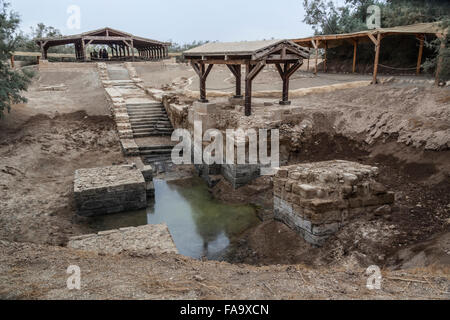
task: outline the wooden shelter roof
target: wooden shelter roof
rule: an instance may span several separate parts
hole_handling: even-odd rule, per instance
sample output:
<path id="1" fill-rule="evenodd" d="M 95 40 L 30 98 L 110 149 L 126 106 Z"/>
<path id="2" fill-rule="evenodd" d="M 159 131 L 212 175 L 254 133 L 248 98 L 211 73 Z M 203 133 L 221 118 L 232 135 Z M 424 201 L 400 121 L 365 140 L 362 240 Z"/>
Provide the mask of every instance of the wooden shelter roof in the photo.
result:
<path id="1" fill-rule="evenodd" d="M 323 48 L 327 47 L 330 48 L 336 47 L 349 40 L 358 40 L 358 42 L 371 42 L 370 36 L 375 37 L 376 35 L 381 34 L 385 37 L 391 35 L 421 35 L 425 34 L 438 35 L 444 34 L 447 30 L 443 30 L 439 25 L 438 21 L 433 23 L 424 23 L 388 28 L 381 28 L 351 33 L 327 35 L 320 35 L 304 38 L 296 39 L 292 39 L 292 41 L 299 45 L 310 48 L 314 46 L 312 42 L 316 40 L 320 40 L 318 47 Z"/>
<path id="2" fill-rule="evenodd" d="M 38 43 L 46 42 L 48 47 L 54 46 L 70 44 L 83 40 L 92 40 L 91 44 L 101 44 L 118 43 L 124 40 L 133 40 L 135 48 L 143 47 L 158 46 L 169 46 L 170 43 L 158 41 L 156 40 L 135 36 L 129 33 L 107 27 L 105 28 L 99 29 L 79 34 L 58 37 L 44 38 L 39 38 L 34 40 Z"/>
<path id="3" fill-rule="evenodd" d="M 309 54 L 308 49 L 303 48 L 300 46 L 289 40 L 264 40 L 262 41 L 227 42 L 216 42 L 208 43 L 198 47 L 188 50 L 183 53 L 183 57 L 186 59 L 194 59 L 199 58 L 203 59 L 209 57 L 216 59 L 222 56 L 225 61 L 229 56 L 240 59 L 257 60 L 261 60 L 283 47 L 287 49 L 291 53 L 297 55 L 297 58 L 308 58 Z"/>

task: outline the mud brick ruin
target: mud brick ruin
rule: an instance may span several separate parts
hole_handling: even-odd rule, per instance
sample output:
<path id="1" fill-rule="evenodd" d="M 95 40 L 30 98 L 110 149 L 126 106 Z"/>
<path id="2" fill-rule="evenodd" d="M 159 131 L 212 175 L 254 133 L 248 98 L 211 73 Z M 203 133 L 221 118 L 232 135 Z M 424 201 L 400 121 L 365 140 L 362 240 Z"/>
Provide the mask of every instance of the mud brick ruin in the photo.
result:
<path id="1" fill-rule="evenodd" d="M 394 201 L 394 193 L 388 192 L 384 186 L 377 182 L 378 168 L 347 161 L 334 160 L 325 162 L 310 163 L 285 167 L 281 168 L 274 179 L 274 213 L 275 219 L 280 220 L 300 234 L 307 242 L 319 246 L 323 245 L 326 239 L 336 232 L 353 217 L 372 211 L 384 205 L 391 205 Z"/>
<path id="2" fill-rule="evenodd" d="M 131 165 L 124 166 L 116 166 L 88 169 L 80 169 L 75 172 L 74 186 L 75 200 L 78 214 L 84 216 L 93 216 L 143 209 L 147 207 L 147 185 L 144 176 L 140 170 Z"/>

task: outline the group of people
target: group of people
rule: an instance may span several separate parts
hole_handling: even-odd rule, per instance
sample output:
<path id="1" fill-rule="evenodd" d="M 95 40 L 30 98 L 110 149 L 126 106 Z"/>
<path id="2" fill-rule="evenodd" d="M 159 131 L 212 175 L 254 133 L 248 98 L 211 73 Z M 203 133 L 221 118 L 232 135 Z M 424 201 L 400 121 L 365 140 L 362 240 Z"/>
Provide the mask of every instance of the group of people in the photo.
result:
<path id="1" fill-rule="evenodd" d="M 94 50 L 94 51 L 90 53 L 91 57 L 91 59 L 109 59 L 109 55 L 108 51 L 104 48 L 102 49 L 98 50 L 100 51 Z"/>

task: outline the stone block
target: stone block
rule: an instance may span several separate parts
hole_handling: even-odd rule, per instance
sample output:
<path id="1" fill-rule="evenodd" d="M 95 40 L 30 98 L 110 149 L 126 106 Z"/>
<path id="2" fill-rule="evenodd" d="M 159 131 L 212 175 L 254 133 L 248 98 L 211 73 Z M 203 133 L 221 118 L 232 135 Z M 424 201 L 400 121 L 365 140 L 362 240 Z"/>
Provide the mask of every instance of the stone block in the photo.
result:
<path id="1" fill-rule="evenodd" d="M 147 181 L 152 181 L 153 179 L 153 171 L 154 171 L 152 166 L 150 165 L 145 165 L 141 170 L 141 172 L 146 182 Z"/>
<path id="2" fill-rule="evenodd" d="M 353 162 L 336 160 L 330 161 L 304 164 L 280 168 L 274 178 L 274 217 L 287 225 L 299 234 L 308 242 L 316 246 L 323 245 L 327 238 L 339 230 L 344 224 L 357 215 L 371 213 L 383 205 L 391 205 L 394 201 L 394 193 L 390 192 L 381 184 L 374 179 L 378 173 L 378 169 Z"/>
<path id="3" fill-rule="evenodd" d="M 73 237 L 69 239 L 68 248 L 101 254 L 117 255 L 122 254 L 131 254 L 145 257 L 156 254 L 167 254 L 171 253 L 175 254 L 179 253 L 177 249 L 167 226 L 163 224 L 157 225 L 147 225 L 139 227 L 124 228 L 117 230 L 104 231 L 87 237 Z"/>
<path id="4" fill-rule="evenodd" d="M 77 211 L 78 214 L 84 216 L 93 216 L 137 210 L 146 208 L 147 204 L 146 187 L 145 181 L 141 172 L 135 166 L 129 165 L 124 166 L 116 166 L 88 169 L 80 169 L 75 172 L 74 187 L 74 194 Z"/>

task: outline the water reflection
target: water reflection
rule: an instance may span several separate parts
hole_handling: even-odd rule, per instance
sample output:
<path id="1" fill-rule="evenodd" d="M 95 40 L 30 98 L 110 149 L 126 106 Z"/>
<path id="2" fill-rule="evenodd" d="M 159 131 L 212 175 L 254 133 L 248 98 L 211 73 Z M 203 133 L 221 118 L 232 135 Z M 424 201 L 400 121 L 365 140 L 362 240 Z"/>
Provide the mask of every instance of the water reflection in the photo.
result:
<path id="1" fill-rule="evenodd" d="M 106 230 L 130 226 L 137 226 L 147 224 L 156 224 L 163 223 L 167 224 L 180 254 L 196 258 L 205 257 L 212 260 L 220 260 L 223 256 L 232 241 L 247 229 L 258 224 L 258 219 L 254 208 L 250 206 L 224 204 L 217 201 L 211 196 L 205 183 L 198 178 L 169 182 L 161 180 L 155 180 L 155 205 L 143 211 L 96 218 L 94 222 L 96 229 Z"/>

